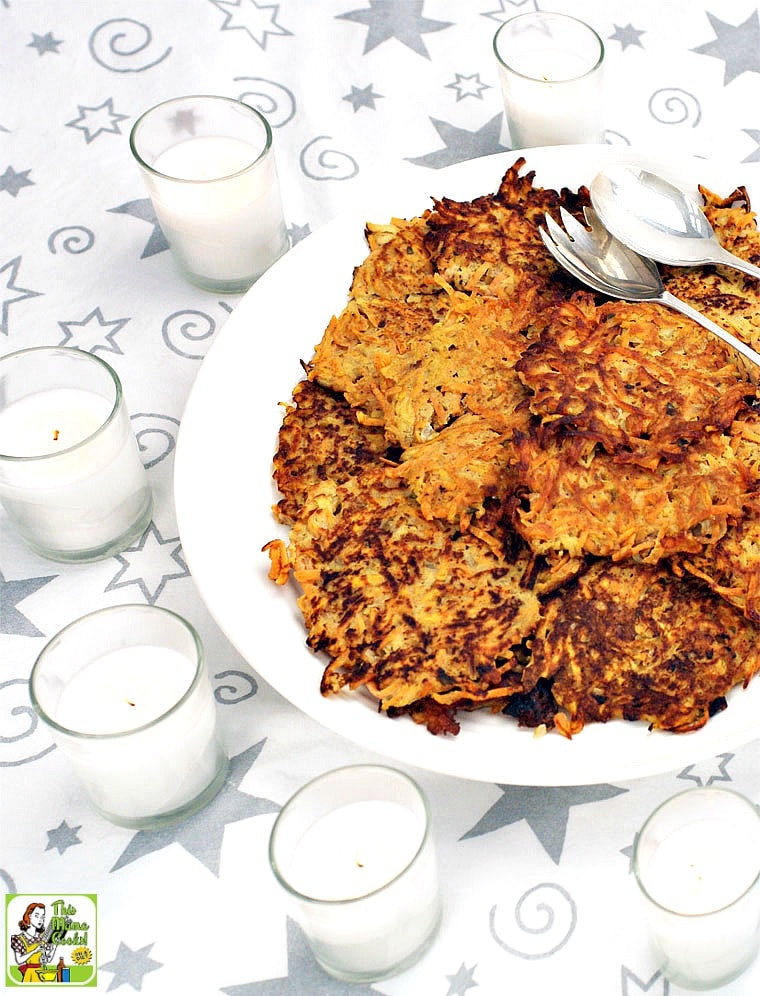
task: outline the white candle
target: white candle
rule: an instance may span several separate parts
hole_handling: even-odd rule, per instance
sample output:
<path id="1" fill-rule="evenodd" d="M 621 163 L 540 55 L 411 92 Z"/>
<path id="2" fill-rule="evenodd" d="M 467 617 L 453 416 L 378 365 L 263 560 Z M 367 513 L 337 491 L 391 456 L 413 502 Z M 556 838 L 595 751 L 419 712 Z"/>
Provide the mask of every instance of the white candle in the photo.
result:
<path id="1" fill-rule="evenodd" d="M 18 457 L 31 457 L 60 452 L 79 443 L 98 430 L 104 424 L 110 413 L 113 404 L 102 396 L 76 388 L 59 388 L 28 396 L 12 404 L 0 414 L 0 453 Z"/>
<path id="2" fill-rule="evenodd" d="M 288 243 L 268 122 L 251 107 L 222 97 L 188 97 L 166 102 L 147 112 L 136 124 L 132 133 L 132 148 L 149 189 L 156 215 L 179 265 L 191 281 L 211 290 L 243 291 L 287 249 Z M 198 134 L 179 140 L 175 122 L 180 113 L 202 124 Z"/>
<path id="3" fill-rule="evenodd" d="M 96 808 L 113 822 L 133 827 L 154 826 L 191 810 L 215 793 L 223 780 L 227 762 L 218 734 L 215 701 L 203 664 L 199 640 L 190 626 L 178 616 L 152 606 L 116 606 L 84 617 L 63 630 L 47 646 L 36 663 L 31 680 L 32 700 L 43 719 L 52 727 L 57 744 L 89 794 Z"/>
<path id="4" fill-rule="evenodd" d="M 756 955 L 760 936 L 760 816 L 753 805 L 734 793 L 718 790 L 693 790 L 673 799 L 654 814 L 637 841 L 635 863 L 638 880 L 643 890 L 652 941 L 665 975 L 686 987 L 705 989 L 719 986 L 740 974 Z"/>
<path id="5" fill-rule="evenodd" d="M 352 981 L 376 980 L 401 971 L 418 958 L 430 941 L 442 916 L 435 857 L 425 801 L 412 781 L 392 769 L 369 765 L 339 769 L 315 780 L 292 799 L 282 811 L 272 833 L 270 856 L 275 873 L 290 895 L 293 914 L 303 928 L 318 962 L 332 975 Z"/>
<path id="6" fill-rule="evenodd" d="M 280 205 L 274 159 L 263 159 L 241 174 L 233 175 L 256 160 L 256 149 L 236 139 L 204 137 L 185 141 L 165 151 L 153 165 L 157 172 L 192 182 L 178 182 L 156 176 L 151 185 L 153 202 L 159 222 L 180 265 L 190 274 L 221 282 L 243 280 L 260 275 L 288 246 Z"/>
<path id="7" fill-rule="evenodd" d="M 494 43 L 512 144 L 515 148 L 602 141 L 602 122 L 601 77 L 603 46 L 595 31 L 570 16 L 538 12 L 520 15 L 503 24 L 496 35 Z"/>
<path id="8" fill-rule="evenodd" d="M 62 559 L 80 559 L 78 555 L 101 550 L 131 531 L 137 521 L 146 527 L 151 503 L 145 470 L 141 461 L 126 409 L 122 406 L 109 421 L 114 403 L 96 393 L 79 389 L 54 388 L 24 397 L 0 411 L 0 498 L 28 542 L 40 552 Z"/>
<path id="9" fill-rule="evenodd" d="M 391 881 L 412 861 L 423 840 L 425 828 L 423 823 L 405 808 L 395 803 L 382 800 L 370 800 L 343 806 L 323 817 L 305 833 L 293 854 L 287 873 L 290 886 L 308 897 L 324 900 L 343 900 L 365 896 Z"/>
<path id="10" fill-rule="evenodd" d="M 651 897 L 662 906 L 681 914 L 704 914 L 713 912 L 729 905 L 750 887 L 760 868 L 756 837 L 727 820 L 711 819 L 692 823 L 675 830 L 657 848 L 648 867 L 647 879 Z"/>
<path id="11" fill-rule="evenodd" d="M 190 687 L 194 677 L 194 668 L 189 659 L 171 648 L 151 646 L 130 646 L 109 652 L 86 666 L 67 683 L 58 703 L 55 718 L 60 725 L 78 733 L 97 734 L 113 734 L 136 729 L 147 724 L 173 707 Z"/>

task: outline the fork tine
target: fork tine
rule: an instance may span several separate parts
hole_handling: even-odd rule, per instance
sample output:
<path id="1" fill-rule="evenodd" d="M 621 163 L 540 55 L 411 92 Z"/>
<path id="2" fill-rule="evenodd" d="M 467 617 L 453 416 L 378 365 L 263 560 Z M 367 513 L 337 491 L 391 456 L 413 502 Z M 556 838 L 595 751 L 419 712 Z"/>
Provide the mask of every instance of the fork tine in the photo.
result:
<path id="1" fill-rule="evenodd" d="M 568 211 L 564 208 L 560 206 L 560 214 L 563 225 L 568 234 L 579 247 L 594 252 L 596 251 L 596 241 L 591 233 Z"/>

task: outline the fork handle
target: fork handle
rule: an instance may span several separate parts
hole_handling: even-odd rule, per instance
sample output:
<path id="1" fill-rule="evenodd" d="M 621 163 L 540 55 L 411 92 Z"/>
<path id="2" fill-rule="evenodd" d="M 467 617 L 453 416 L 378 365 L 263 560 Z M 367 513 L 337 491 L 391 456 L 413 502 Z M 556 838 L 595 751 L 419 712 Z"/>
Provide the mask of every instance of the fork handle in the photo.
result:
<path id="1" fill-rule="evenodd" d="M 686 303 L 665 290 L 655 300 L 670 307 L 693 320 L 718 337 L 738 354 L 738 359 L 741 367 L 747 372 L 752 382 L 757 384 L 760 380 L 760 354 L 726 330 Z"/>
<path id="2" fill-rule="evenodd" d="M 713 262 L 729 266 L 756 278 L 760 279 L 760 267 L 749 262 L 721 247 L 720 252 L 716 252 Z"/>

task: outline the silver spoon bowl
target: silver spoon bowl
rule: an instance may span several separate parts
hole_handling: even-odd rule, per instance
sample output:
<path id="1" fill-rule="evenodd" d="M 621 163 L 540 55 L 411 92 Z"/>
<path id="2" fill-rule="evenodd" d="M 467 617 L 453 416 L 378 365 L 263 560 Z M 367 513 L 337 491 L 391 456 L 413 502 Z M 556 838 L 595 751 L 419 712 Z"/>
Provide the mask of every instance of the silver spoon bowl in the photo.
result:
<path id="1" fill-rule="evenodd" d="M 549 215 L 545 214 L 546 228 L 538 229 L 542 239 L 551 254 L 560 265 L 583 283 L 602 294 L 627 301 L 645 301 L 659 303 L 669 307 L 698 323 L 717 337 L 729 347 L 737 364 L 755 384 L 760 383 L 760 353 L 666 290 L 655 263 L 626 246 L 612 235 L 601 222 L 592 207 L 583 209 L 588 229 L 564 209 L 559 208 L 564 229 Z"/>
<path id="2" fill-rule="evenodd" d="M 711 225 L 698 204 L 677 187 L 661 177 L 640 167 L 625 165 L 609 165 L 594 178 L 589 188 L 592 204 L 603 224 L 614 236 L 637 252 L 659 262 L 676 266 L 694 266 L 714 263 L 729 266 L 760 279 L 759 267 L 731 253 L 721 246 Z"/>

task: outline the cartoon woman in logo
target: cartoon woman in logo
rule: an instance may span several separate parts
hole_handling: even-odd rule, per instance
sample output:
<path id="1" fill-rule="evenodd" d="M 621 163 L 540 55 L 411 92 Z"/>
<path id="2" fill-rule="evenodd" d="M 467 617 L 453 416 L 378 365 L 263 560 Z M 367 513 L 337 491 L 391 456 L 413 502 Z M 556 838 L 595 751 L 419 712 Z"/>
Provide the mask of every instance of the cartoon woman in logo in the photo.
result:
<path id="1" fill-rule="evenodd" d="M 20 933 L 11 936 L 10 943 L 24 983 L 39 983 L 44 981 L 40 975 L 42 966 L 52 961 L 57 945 L 49 943 L 50 931 L 46 934 L 44 930 L 46 906 L 41 903 L 31 903 L 27 907 L 19 923 Z"/>

